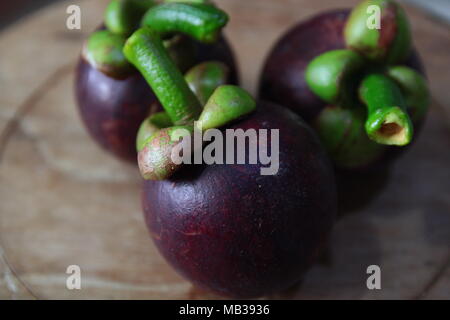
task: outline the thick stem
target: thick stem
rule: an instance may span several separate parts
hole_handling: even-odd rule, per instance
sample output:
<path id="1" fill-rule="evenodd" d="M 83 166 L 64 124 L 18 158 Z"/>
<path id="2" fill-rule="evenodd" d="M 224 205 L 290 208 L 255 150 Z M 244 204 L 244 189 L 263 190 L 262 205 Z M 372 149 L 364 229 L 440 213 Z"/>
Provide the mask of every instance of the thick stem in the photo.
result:
<path id="1" fill-rule="evenodd" d="M 380 144 L 403 146 L 411 142 L 413 134 L 413 126 L 409 116 L 406 111 L 405 103 L 401 91 L 394 81 L 387 77 L 381 74 L 370 74 L 363 79 L 360 88 L 360 98 L 367 107 L 368 115 L 365 127 L 368 137 Z"/>
<path id="2" fill-rule="evenodd" d="M 157 32 L 164 33 L 180 32 L 188 35 L 199 41 L 207 43 L 216 41 L 220 33 L 220 30 L 228 23 L 228 15 L 221 10 L 213 6 L 204 4 L 174 3 L 167 3 L 156 6 L 147 12 L 142 20 L 142 25 L 150 27 Z"/>
<path id="3" fill-rule="evenodd" d="M 105 12 L 105 25 L 112 33 L 128 36 L 139 27 L 140 20 L 147 10 L 156 4 L 156 0 L 112 0 L 109 4 Z"/>
<path id="4" fill-rule="evenodd" d="M 224 64 L 220 62 L 210 61 L 209 62 L 205 62 L 195 66 L 188 71 L 185 75 L 185 79 L 187 82 L 190 88 L 196 95 L 200 101 L 204 106 L 213 93 L 219 86 L 227 84 L 229 79 L 229 68 Z"/>
<path id="5" fill-rule="evenodd" d="M 174 125 L 187 124 L 197 119 L 202 110 L 200 103 L 187 84 L 183 76 L 171 59 L 160 38 L 159 34 L 147 28 L 142 28 L 135 32 L 128 40 L 124 48 L 124 53 L 128 60 L 140 71 L 155 93 Z"/>

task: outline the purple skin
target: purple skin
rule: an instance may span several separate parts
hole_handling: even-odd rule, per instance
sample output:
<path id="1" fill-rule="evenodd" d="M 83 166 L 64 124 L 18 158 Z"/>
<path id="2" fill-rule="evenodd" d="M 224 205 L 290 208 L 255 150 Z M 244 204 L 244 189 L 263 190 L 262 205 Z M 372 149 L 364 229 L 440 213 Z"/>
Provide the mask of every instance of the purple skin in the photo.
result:
<path id="1" fill-rule="evenodd" d="M 329 234 L 336 215 L 336 193 L 333 169 L 316 135 L 299 117 L 287 109 L 267 102 L 260 102 L 256 112 L 227 128 L 234 129 L 280 129 L 280 166 L 277 175 L 265 176 L 260 175 L 261 165 L 238 164 L 234 165 L 195 165 L 185 166 L 170 179 L 165 181 L 145 181 L 142 200 L 146 221 L 152 237 L 160 252 L 177 271 L 198 286 L 226 296 L 241 298 L 258 297 L 288 288 L 297 282 L 314 260 Z"/>
<path id="2" fill-rule="evenodd" d="M 106 150 L 123 160 L 135 163 L 137 158 L 136 145 L 136 135 L 142 121 L 151 113 L 162 110 L 153 92 L 141 75 L 137 72 L 124 79 L 115 79 L 104 74 L 94 68 L 81 57 L 78 63 L 75 82 L 76 99 L 82 119 L 88 131 L 93 139 Z M 238 73 L 233 53 L 225 38 L 221 38 L 216 44 L 211 45 L 197 44 L 197 55 L 193 66 L 204 61 L 216 60 L 223 62 L 231 68 L 231 83 L 238 83 Z"/>

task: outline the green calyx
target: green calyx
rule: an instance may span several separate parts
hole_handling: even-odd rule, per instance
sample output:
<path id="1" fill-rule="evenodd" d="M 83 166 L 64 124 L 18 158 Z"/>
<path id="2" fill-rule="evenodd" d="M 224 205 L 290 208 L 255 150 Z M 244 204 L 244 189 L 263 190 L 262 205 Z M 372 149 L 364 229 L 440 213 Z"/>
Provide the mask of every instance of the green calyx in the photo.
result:
<path id="1" fill-rule="evenodd" d="M 200 4 L 211 4 L 214 2 L 211 0 L 164 0 L 165 3 L 183 3 Z"/>
<path id="2" fill-rule="evenodd" d="M 147 10 L 156 5 L 156 0 L 112 0 L 109 4 L 105 12 L 105 25 L 112 33 L 121 35 L 128 36 L 139 27 L 141 18 Z"/>
<path id="3" fill-rule="evenodd" d="M 389 0 L 367 0 L 362 2 L 353 9 L 345 27 L 344 34 L 345 40 L 348 47 L 357 51 L 369 59 L 382 62 L 393 63 L 397 63 L 402 61 L 409 55 L 411 48 L 411 33 L 409 23 L 406 15 L 402 8 L 395 1 Z"/>
<path id="4" fill-rule="evenodd" d="M 318 56 L 309 63 L 306 70 L 306 81 L 312 91 L 323 100 L 331 104 L 344 104 L 347 102 L 350 82 L 355 79 L 355 75 L 359 72 L 364 65 L 365 59 L 353 50 L 333 50 Z"/>
<path id="5" fill-rule="evenodd" d="M 228 23 L 228 15 L 221 10 L 213 6 L 205 4 L 179 3 L 167 3 L 156 6 L 147 12 L 142 20 L 142 25 L 150 27 L 155 31 L 165 34 L 173 32 L 180 32 L 188 35 L 201 42 L 210 43 L 216 41 L 220 33 L 220 30 Z"/>
<path id="6" fill-rule="evenodd" d="M 100 30 L 91 34 L 88 39 L 83 50 L 83 56 L 93 67 L 107 75 L 116 78 L 122 78 L 129 74 L 133 69 L 132 65 L 128 62 L 123 53 L 123 47 L 127 38 L 120 35 L 114 34 L 107 30 Z"/>
<path id="7" fill-rule="evenodd" d="M 89 62 L 100 71 L 115 78 L 121 78 L 125 77 L 134 70 L 123 55 L 122 48 L 127 38 L 143 24 L 150 27 L 156 32 L 162 33 L 164 44 L 178 67 L 184 72 L 192 66 L 195 60 L 196 49 L 194 43 L 188 36 L 202 42 L 209 43 L 214 42 L 220 34 L 221 29 L 227 24 L 228 16 L 222 11 L 214 7 L 209 1 L 203 0 L 168 1 L 159 5 L 156 0 L 112 0 L 107 7 L 104 19 L 107 31 L 95 32 L 87 42 L 84 56 Z"/>
<path id="8" fill-rule="evenodd" d="M 149 138 L 158 131 L 164 128 L 172 126 L 171 120 L 166 112 L 159 112 L 150 116 L 142 122 L 137 134 L 136 143 L 136 147 L 138 152 L 145 148 L 148 138 Z"/>
<path id="9" fill-rule="evenodd" d="M 354 169 L 363 168 L 381 158 L 384 152 L 386 147 L 370 140 L 365 131 L 365 123 L 367 116 L 367 111 L 363 108 L 347 108 L 336 106 L 327 106 L 319 115 L 313 125 L 319 137 L 334 163 L 337 167 L 345 169 Z"/>
<path id="10" fill-rule="evenodd" d="M 410 143 L 413 137 L 413 123 L 418 122 L 425 116 L 430 100 L 429 92 L 426 81 L 418 72 L 408 67 L 394 64 L 403 62 L 411 52 L 411 37 L 409 24 L 406 15 L 400 6 L 392 0 L 366 0 L 355 7 L 347 21 L 344 32 L 347 49 L 328 51 L 314 58 L 307 67 L 305 74 L 305 79 L 311 91 L 325 102 L 334 106 L 335 110 L 366 107 L 364 128 L 368 138 L 377 144 L 386 145 L 404 146 Z M 378 17 L 380 25 L 376 26 Z M 363 113 L 358 113 L 359 118 Z"/>
<path id="11" fill-rule="evenodd" d="M 369 137 L 376 142 L 381 144 L 403 146 L 411 143 L 413 132 L 413 125 L 406 111 L 406 106 L 401 91 L 394 81 L 382 74 L 371 74 L 364 78 L 360 87 L 360 95 L 361 99 L 366 105 L 368 109 L 368 117 L 365 125 L 366 131 Z"/>
<path id="12" fill-rule="evenodd" d="M 188 37 L 181 34 L 177 34 L 164 40 L 163 43 L 165 47 L 168 52 L 170 57 L 176 65 L 183 73 L 190 69 L 194 65 L 196 61 L 196 54 L 197 50 L 194 42 Z"/>
<path id="13" fill-rule="evenodd" d="M 192 125 L 186 126 L 175 126 L 161 129 L 149 137 L 143 144 L 143 148 L 138 154 L 138 163 L 141 174 L 145 180 L 164 180 L 172 175 L 181 167 L 182 163 L 175 163 L 173 160 L 173 151 L 179 144 L 183 143 L 183 138 L 191 135 L 194 129 Z"/>
<path id="14" fill-rule="evenodd" d="M 417 122 L 424 117 L 428 109 L 430 102 L 430 94 L 427 83 L 423 76 L 416 71 L 406 66 L 392 66 L 387 69 L 386 73 L 390 78 L 394 80 L 401 90 L 403 94 L 407 108 L 413 122 Z"/>
<path id="15" fill-rule="evenodd" d="M 206 130 L 214 128 L 218 128 L 230 123 L 252 112 L 256 109 L 256 103 L 252 96 L 246 91 L 236 86 L 230 85 L 223 85 L 216 89 L 206 104 L 203 111 L 200 116 L 197 123 L 202 130 Z"/>
<path id="16" fill-rule="evenodd" d="M 144 122 L 139 133 L 137 141 L 139 167 L 142 175 L 145 179 L 158 180 L 165 179 L 171 176 L 182 164 L 175 162 L 172 156 L 173 151 L 183 142 L 183 138 L 191 134 L 194 129 L 194 121 L 198 119 L 206 128 L 214 128 L 225 125 L 247 114 L 255 109 L 256 103 L 248 93 L 238 87 L 223 85 L 214 90 L 204 109 L 179 70 L 171 59 L 160 38 L 160 34 L 147 27 L 135 32 L 128 40 L 124 48 L 125 57 L 140 71 L 155 93 L 166 112 L 151 117 Z M 224 73 L 220 72 L 200 72 L 201 76 L 211 79 L 199 79 L 200 86 L 207 86 L 202 89 L 207 92 L 212 89 L 211 84 L 217 84 Z M 213 69 L 221 65 L 210 65 Z M 179 134 L 180 129 L 184 129 L 183 134 Z M 190 78 L 190 73 L 185 77 Z M 196 73 L 195 69 L 192 74 Z"/>
<path id="17" fill-rule="evenodd" d="M 195 66 L 188 71 L 185 75 L 185 79 L 191 89 L 200 101 L 201 105 L 205 105 L 208 100 L 211 96 L 217 87 L 224 85 L 228 83 L 229 75 L 229 68 L 224 64 L 220 62 L 212 61 L 208 61 Z"/>
<path id="18" fill-rule="evenodd" d="M 198 118 L 202 110 L 200 103 L 185 81 L 183 76 L 171 59 L 160 38 L 159 34 L 148 28 L 142 28 L 135 32 L 127 41 L 124 48 L 124 52 L 127 59 L 139 70 L 151 87 L 166 111 L 173 124 L 178 125 L 187 124 Z"/>

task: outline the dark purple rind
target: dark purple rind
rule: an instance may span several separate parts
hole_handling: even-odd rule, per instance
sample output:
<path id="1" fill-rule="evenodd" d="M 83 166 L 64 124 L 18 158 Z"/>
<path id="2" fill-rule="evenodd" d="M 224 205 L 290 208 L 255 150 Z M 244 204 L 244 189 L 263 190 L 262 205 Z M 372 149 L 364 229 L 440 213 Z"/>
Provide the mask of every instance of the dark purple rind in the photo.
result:
<path id="1" fill-rule="evenodd" d="M 81 117 L 92 138 L 106 150 L 123 160 L 136 162 L 136 135 L 141 123 L 149 113 L 151 105 L 156 99 L 149 86 L 140 74 L 136 73 L 122 80 L 118 80 L 107 76 L 94 68 L 81 57 L 77 67 L 75 86 L 77 103 Z"/>
<path id="2" fill-rule="evenodd" d="M 136 163 L 137 156 L 135 139 L 141 123 L 151 112 L 161 111 L 161 107 L 153 92 L 141 75 L 136 72 L 123 79 L 116 79 L 107 76 L 94 68 L 81 57 L 77 66 L 75 82 L 75 95 L 81 117 L 92 138 L 106 150 L 123 160 Z M 205 45 L 197 43 L 196 57 L 195 62 L 192 66 L 204 61 L 216 60 L 225 63 L 230 69 L 232 77 L 230 83 L 237 84 L 238 78 L 238 73 L 233 53 L 225 38 L 220 38 L 217 44 Z"/>
<path id="3" fill-rule="evenodd" d="M 331 229 L 336 213 L 336 195 L 333 169 L 316 135 L 300 118 L 290 111 L 270 103 L 260 102 L 256 113 L 228 128 L 235 129 L 280 129 L 280 167 L 277 175 L 271 176 L 260 176 L 261 165 L 187 165 L 171 179 L 164 181 L 145 181 L 142 200 L 146 221 L 153 239 L 161 253 L 178 272 L 199 286 L 223 295 L 242 298 L 259 297 L 289 287 L 298 281 L 312 262 Z"/>

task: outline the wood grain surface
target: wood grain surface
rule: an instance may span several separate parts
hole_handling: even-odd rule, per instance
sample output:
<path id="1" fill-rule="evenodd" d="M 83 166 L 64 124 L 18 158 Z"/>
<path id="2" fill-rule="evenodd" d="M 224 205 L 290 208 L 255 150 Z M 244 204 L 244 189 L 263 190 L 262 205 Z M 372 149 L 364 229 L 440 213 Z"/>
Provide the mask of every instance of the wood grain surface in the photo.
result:
<path id="1" fill-rule="evenodd" d="M 89 139 L 79 119 L 73 97 L 73 70 L 83 39 L 99 23 L 107 1 L 85 1 L 59 2 L 0 32 L 0 299 L 60 298 L 77 299 L 197 299 L 218 297 L 195 289 L 175 273 L 158 254 L 147 233 L 140 208 L 140 177 L 134 167 L 118 162 L 102 151 Z M 369 206 L 339 220 L 333 232 L 326 259 L 312 268 L 302 283 L 287 291 L 269 298 L 318 299 L 415 299 L 450 298 L 450 110 L 449 69 L 450 29 L 413 9 L 408 8 L 415 36 L 415 44 L 425 60 L 434 100 L 428 120 L 418 142 L 395 165 L 383 190 Z M 217 0 L 218 4 L 231 14 L 231 21 L 227 31 L 240 63 L 243 85 L 254 93 L 262 62 L 276 39 L 291 25 L 322 10 L 353 5 L 356 1 L 316 0 Z M 70 4 L 79 4 L 82 10 L 82 31 L 70 31 L 65 28 L 66 8 Z M 380 265 L 382 272 L 382 290 L 371 291 L 366 288 L 366 267 L 373 264 Z M 82 290 L 66 290 L 66 268 L 74 263 L 82 268 Z"/>

